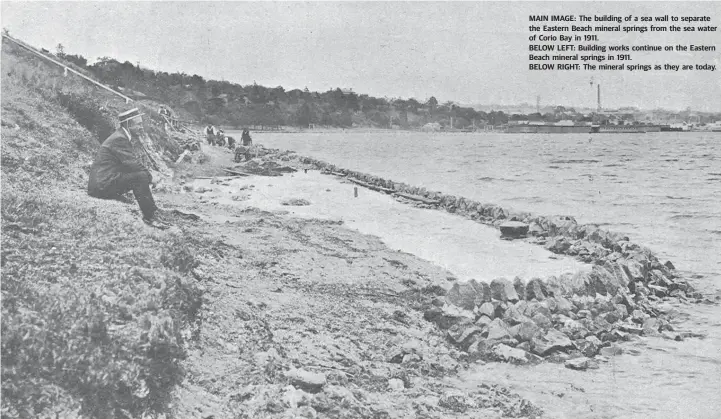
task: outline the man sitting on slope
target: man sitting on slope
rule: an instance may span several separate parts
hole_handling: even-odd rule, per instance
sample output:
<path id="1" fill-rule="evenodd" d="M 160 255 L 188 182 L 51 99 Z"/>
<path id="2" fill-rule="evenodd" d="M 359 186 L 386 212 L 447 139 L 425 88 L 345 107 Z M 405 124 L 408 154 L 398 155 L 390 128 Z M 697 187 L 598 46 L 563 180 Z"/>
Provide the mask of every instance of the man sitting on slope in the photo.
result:
<path id="1" fill-rule="evenodd" d="M 104 199 L 121 199 L 122 195 L 132 190 L 143 215 L 143 221 L 152 226 L 163 228 L 169 227 L 169 223 L 155 204 L 150 188 L 152 177 L 149 171 L 140 164 L 135 158 L 130 141 L 131 135 L 140 137 L 143 133 L 142 115 L 136 107 L 119 115 L 120 127 L 105 140 L 98 151 L 90 171 L 88 186 L 88 194 L 93 197 Z"/>

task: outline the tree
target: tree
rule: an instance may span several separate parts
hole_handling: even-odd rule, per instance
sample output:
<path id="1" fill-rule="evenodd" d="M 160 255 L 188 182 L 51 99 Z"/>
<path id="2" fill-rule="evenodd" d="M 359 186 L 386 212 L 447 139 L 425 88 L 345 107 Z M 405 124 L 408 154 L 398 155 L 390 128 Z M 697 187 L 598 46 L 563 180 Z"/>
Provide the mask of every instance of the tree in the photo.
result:
<path id="1" fill-rule="evenodd" d="M 433 96 L 432 96 L 428 99 L 427 103 L 430 108 L 431 112 L 432 113 L 433 113 L 438 105 L 438 103 L 437 99 Z"/>
<path id="2" fill-rule="evenodd" d="M 63 57 L 64 55 L 64 47 L 60 42 L 56 47 L 56 55 L 60 57 Z"/>

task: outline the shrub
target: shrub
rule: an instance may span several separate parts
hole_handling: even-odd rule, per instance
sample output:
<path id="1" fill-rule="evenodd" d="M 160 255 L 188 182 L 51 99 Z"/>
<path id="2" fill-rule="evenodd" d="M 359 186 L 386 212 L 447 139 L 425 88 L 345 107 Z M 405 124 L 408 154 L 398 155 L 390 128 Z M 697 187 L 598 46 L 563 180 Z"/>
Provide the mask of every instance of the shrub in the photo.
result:
<path id="1" fill-rule="evenodd" d="M 79 406 L 80 413 L 89 417 L 136 417 L 165 411 L 174 388 L 184 378 L 180 362 L 185 356 L 181 328 L 194 322 L 201 306 L 201 294 L 193 279 L 184 273 L 196 265 L 192 244 L 179 235 L 170 237 L 138 235 L 137 227 L 98 214 L 97 208 L 80 207 L 72 200 L 59 197 L 51 191 L 22 192 L 4 188 L 2 204 L 3 237 L 2 272 L 2 394 L 3 416 L 36 417 L 73 399 Z"/>

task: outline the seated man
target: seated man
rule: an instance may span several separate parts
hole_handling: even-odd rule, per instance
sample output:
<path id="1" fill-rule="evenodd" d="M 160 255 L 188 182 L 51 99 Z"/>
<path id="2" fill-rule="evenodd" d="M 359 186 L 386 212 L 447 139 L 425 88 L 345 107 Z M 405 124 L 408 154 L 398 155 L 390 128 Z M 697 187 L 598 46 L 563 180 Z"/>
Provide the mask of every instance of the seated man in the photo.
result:
<path id="1" fill-rule="evenodd" d="M 130 141 L 131 135 L 138 136 L 143 135 L 142 115 L 137 108 L 119 114 L 120 128 L 105 139 L 97 153 L 90 171 L 88 186 L 88 194 L 93 197 L 104 199 L 120 199 L 122 195 L 132 190 L 141 210 L 143 217 L 143 221 L 150 225 L 162 228 L 167 228 L 169 224 L 160 213 L 155 204 L 150 188 L 152 176 L 135 158 Z"/>

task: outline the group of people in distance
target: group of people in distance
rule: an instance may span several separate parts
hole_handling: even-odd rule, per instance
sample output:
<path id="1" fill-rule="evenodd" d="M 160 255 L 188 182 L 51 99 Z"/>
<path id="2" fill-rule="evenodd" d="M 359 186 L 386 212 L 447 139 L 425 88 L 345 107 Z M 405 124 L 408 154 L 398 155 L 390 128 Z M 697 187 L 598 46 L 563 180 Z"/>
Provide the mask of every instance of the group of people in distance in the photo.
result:
<path id="1" fill-rule="evenodd" d="M 118 114 L 120 124 L 117 130 L 102 142 L 90 170 L 88 182 L 88 194 L 93 197 L 103 199 L 114 199 L 122 201 L 126 200 L 123 195 L 131 190 L 140 208 L 143 220 L 146 224 L 159 228 L 169 228 L 172 224 L 169 213 L 158 208 L 155 203 L 150 187 L 153 179 L 150 173 L 134 155 L 131 143 L 131 139 L 140 137 L 144 135 L 143 115 L 137 107 Z M 205 129 L 209 144 L 218 145 L 225 145 L 226 140 L 231 150 L 235 148 L 237 159 L 239 154 L 249 161 L 252 142 L 248 129 L 243 130 L 241 146 L 235 147 L 235 141 L 230 137 L 225 136 L 223 132 L 210 125 Z"/>

